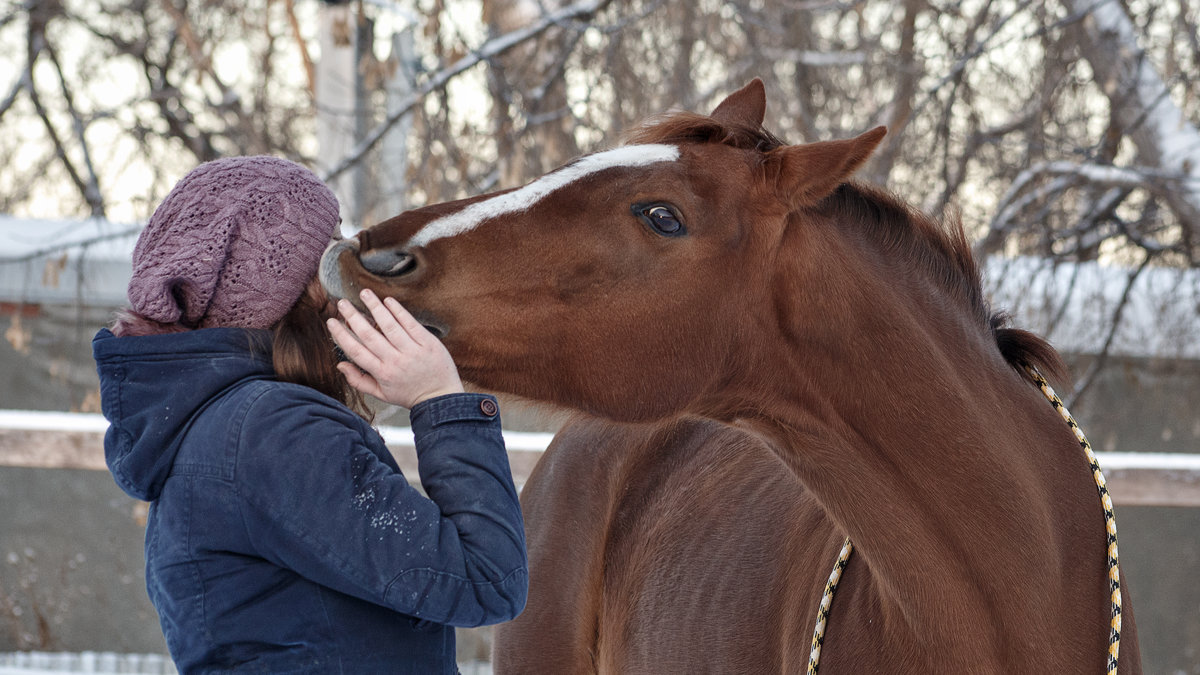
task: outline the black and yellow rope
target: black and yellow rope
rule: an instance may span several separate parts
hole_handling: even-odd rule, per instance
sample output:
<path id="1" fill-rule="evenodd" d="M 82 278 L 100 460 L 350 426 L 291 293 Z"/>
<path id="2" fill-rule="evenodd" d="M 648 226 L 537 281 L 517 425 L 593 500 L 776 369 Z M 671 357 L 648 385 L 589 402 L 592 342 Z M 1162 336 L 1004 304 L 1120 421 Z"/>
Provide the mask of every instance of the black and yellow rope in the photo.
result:
<path id="1" fill-rule="evenodd" d="M 825 587 L 820 605 L 811 648 L 808 669 L 808 673 L 816 674 L 819 664 L 820 654 L 824 639 L 825 630 L 833 597 L 853 549 L 850 539 L 846 538 L 837 560 Z"/>
<path id="2" fill-rule="evenodd" d="M 1107 675 L 1115 675 L 1117 668 L 1121 629 L 1121 594 L 1116 524 L 1112 501 L 1107 488 L 1106 483 L 1097 459 L 1086 437 L 1061 400 L 1038 370 L 1031 367 L 1026 369 L 1038 385 L 1043 394 L 1072 430 L 1084 451 L 1090 465 L 1103 507 L 1107 537 L 1107 555 L 1109 586 L 1111 601 L 1111 610 L 1110 633 L 1107 666 Z"/>
<path id="3" fill-rule="evenodd" d="M 1108 675 L 1115 675 L 1117 668 L 1121 628 L 1121 595 L 1116 525 L 1112 502 L 1107 486 L 1096 456 L 1082 431 L 1053 389 L 1036 368 L 1028 367 L 1027 371 L 1054 408 L 1066 422 L 1079 442 L 1089 462 L 1102 504 L 1105 520 L 1107 539 L 1106 549 L 1111 607 L 1110 635 L 1106 671 Z M 816 675 L 832 600 L 853 549 L 850 538 L 846 538 L 833 570 L 825 587 L 818 613 L 807 672 L 811 675 Z"/>

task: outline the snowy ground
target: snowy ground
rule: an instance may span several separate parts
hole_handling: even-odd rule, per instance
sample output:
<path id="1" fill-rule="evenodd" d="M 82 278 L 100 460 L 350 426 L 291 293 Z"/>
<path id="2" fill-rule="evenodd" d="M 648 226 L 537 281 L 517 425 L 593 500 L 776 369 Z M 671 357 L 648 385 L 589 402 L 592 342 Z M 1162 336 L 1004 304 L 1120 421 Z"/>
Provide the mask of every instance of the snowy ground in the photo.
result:
<path id="1" fill-rule="evenodd" d="M 0 675 L 64 675 L 71 674 L 110 675 L 125 674 L 148 675 L 174 675 L 177 671 L 169 658 L 155 654 L 118 654 L 107 652 L 56 653 L 41 652 L 0 653 Z"/>

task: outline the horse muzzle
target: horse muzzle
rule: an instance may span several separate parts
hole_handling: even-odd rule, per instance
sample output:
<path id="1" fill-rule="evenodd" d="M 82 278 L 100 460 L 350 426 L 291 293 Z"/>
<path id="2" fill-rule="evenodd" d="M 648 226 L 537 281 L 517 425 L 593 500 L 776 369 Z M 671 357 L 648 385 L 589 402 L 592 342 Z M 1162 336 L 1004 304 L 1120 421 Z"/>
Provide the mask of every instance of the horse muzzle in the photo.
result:
<path id="1" fill-rule="evenodd" d="M 377 248 L 364 250 L 364 243 L 358 238 L 331 241 L 322 256 L 318 272 L 320 281 L 328 294 L 335 298 L 346 298 L 354 302 L 358 291 L 363 287 L 385 285 L 393 287 L 414 281 L 420 275 L 416 274 L 419 267 L 420 256 L 414 252 L 403 248 Z"/>
<path id="2" fill-rule="evenodd" d="M 346 282 L 343 273 L 343 264 L 346 256 L 358 257 L 359 243 L 355 238 L 348 239 L 337 239 L 330 242 L 320 260 L 318 271 L 318 277 L 321 284 L 332 300 L 344 298 L 354 300 L 356 295 L 356 289 L 350 288 Z"/>

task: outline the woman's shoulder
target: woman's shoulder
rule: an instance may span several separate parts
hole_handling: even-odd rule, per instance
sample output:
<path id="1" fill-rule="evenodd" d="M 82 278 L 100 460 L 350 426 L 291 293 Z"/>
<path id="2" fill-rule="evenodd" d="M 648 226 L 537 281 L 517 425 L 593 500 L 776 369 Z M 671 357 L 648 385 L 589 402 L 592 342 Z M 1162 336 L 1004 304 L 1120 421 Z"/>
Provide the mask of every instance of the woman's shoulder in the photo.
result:
<path id="1" fill-rule="evenodd" d="M 182 440 L 172 471 L 173 475 L 196 474 L 219 476 L 232 481 L 235 475 L 264 461 L 271 463 L 286 455 L 304 461 L 304 456 L 323 457 L 333 448 L 360 449 L 374 453 L 386 447 L 378 433 L 364 420 L 342 404 L 308 387 L 279 381 L 269 377 L 249 377 L 229 385 L 214 395 L 191 416 L 178 439 Z"/>
<path id="2" fill-rule="evenodd" d="M 339 402 L 305 385 L 268 380 L 249 384 L 236 395 L 245 399 L 239 419 L 230 420 L 232 472 L 235 484 L 251 488 L 246 494 L 259 494 L 290 490 L 311 491 L 312 482 L 339 481 L 338 477 L 352 475 L 357 467 L 381 462 L 398 471 L 383 438 L 369 423 Z"/>

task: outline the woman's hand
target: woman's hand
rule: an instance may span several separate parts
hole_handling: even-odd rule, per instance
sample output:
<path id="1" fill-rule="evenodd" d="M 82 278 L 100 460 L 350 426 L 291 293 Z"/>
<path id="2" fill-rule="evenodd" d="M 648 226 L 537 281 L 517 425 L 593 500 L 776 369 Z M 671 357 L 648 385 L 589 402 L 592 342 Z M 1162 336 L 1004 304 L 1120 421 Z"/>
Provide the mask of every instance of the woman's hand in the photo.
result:
<path id="1" fill-rule="evenodd" d="M 333 339 L 353 363 L 342 362 L 337 366 L 352 387 L 386 402 L 409 408 L 427 399 L 446 394 L 464 392 L 463 386 L 451 357 L 442 343 L 420 324 L 395 300 L 390 297 L 381 302 L 371 290 L 362 290 L 360 297 L 375 320 L 375 326 L 346 300 L 340 300 L 337 306 L 343 320 L 329 319 L 327 323 Z"/>

